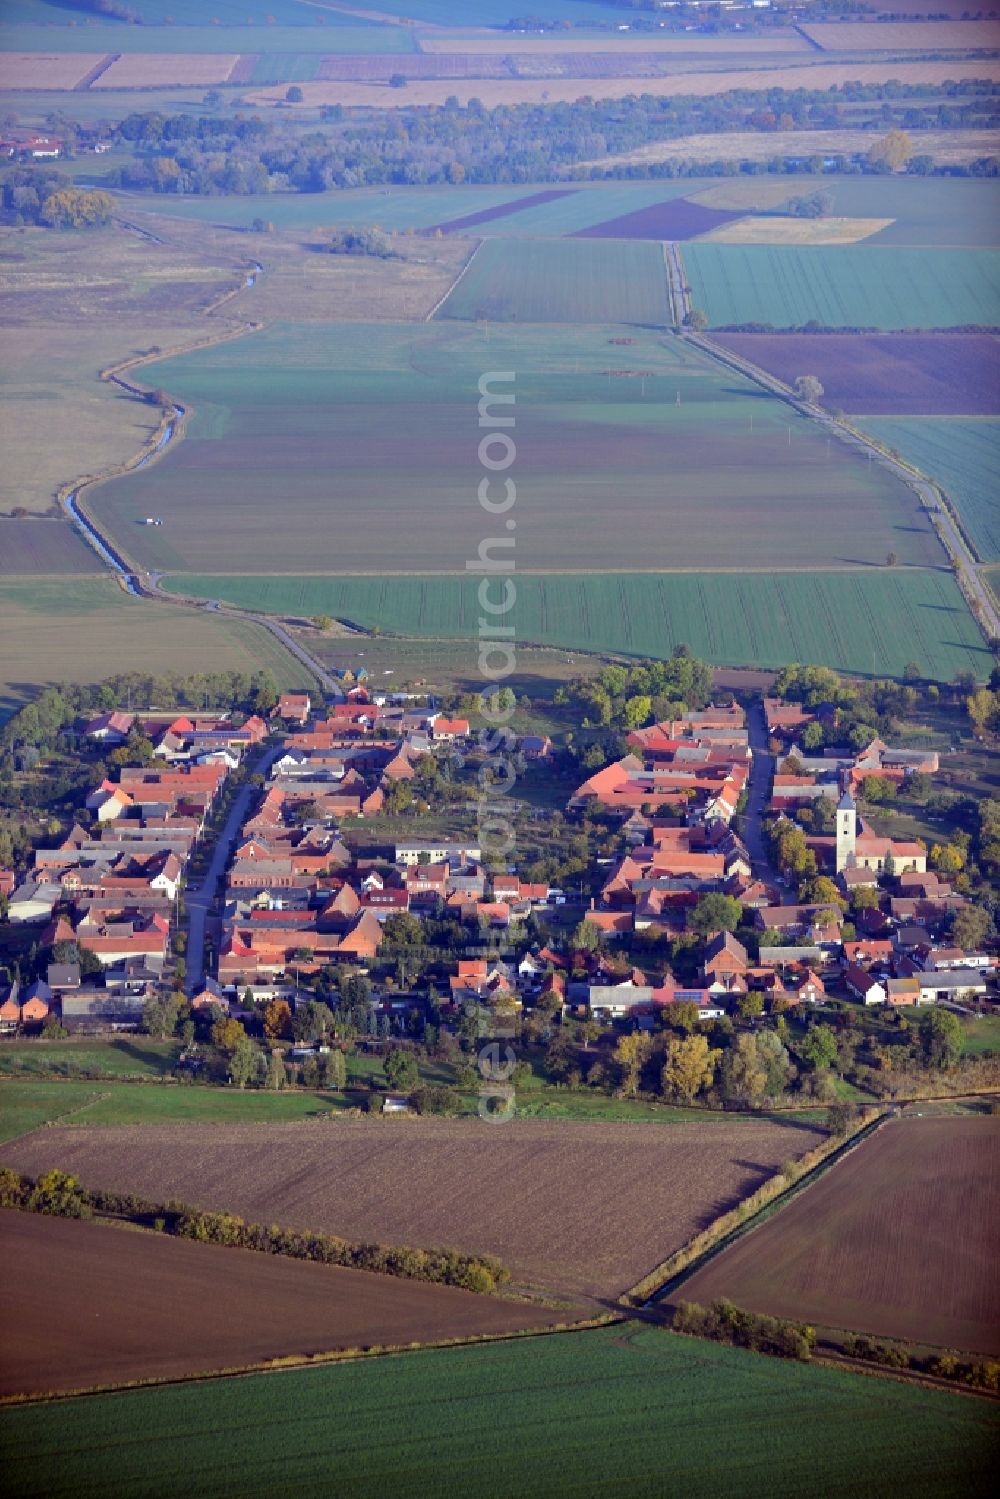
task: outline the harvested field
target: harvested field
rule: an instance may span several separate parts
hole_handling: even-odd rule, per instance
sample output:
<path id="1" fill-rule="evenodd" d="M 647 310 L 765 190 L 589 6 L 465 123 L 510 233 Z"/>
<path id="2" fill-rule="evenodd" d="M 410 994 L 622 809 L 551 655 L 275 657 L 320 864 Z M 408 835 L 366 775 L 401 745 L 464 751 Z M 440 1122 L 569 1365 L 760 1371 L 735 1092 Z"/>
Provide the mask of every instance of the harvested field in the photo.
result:
<path id="1" fill-rule="evenodd" d="M 117 89 L 140 89 L 185 86 L 213 85 L 228 82 L 238 59 L 237 53 L 131 53 L 122 55 L 93 83 L 94 90 Z"/>
<path id="2" fill-rule="evenodd" d="M 692 52 L 718 53 L 799 52 L 804 50 L 802 39 L 793 29 L 768 34 L 767 38 L 692 35 L 615 37 L 613 41 L 613 54 L 642 54 Z M 421 39 L 422 51 L 432 55 L 451 54 L 465 50 L 474 50 L 485 55 L 511 53 L 537 53 L 570 57 L 595 51 L 596 43 L 588 39 L 564 39 L 555 37 L 536 39 L 519 36 L 510 40 L 477 39 L 473 48 L 468 38 L 462 41 L 425 34 Z"/>
<path id="3" fill-rule="evenodd" d="M 42 686 L 67 681 L 84 683 L 106 679 L 111 672 L 145 671 L 151 673 L 174 671 L 182 675 L 200 671 L 231 669 L 248 672 L 269 668 L 286 688 L 303 685 L 304 671 L 263 627 L 127 596 L 109 575 L 98 576 L 0 579 L 0 717 L 19 706 Z"/>
<path id="4" fill-rule="evenodd" d="M 679 1295 L 702 1304 L 722 1295 L 751 1310 L 815 1324 L 978 1353 L 1000 1354 L 1000 1285 L 995 1272 L 996 1227 L 1000 1213 L 1000 1120 L 985 1118 L 917 1118 L 890 1122 L 807 1190 L 685 1282 Z"/>
<path id="5" fill-rule="evenodd" d="M 721 95 L 736 90 L 760 90 L 770 88 L 824 90 L 842 86 L 846 79 L 868 85 L 896 80 L 903 83 L 938 85 L 950 81 L 977 80 L 1000 81 L 1000 63 L 991 59 L 952 61 L 852 63 L 845 75 L 845 65 L 804 60 L 800 64 L 672 74 L 667 77 L 645 79 L 641 92 L 662 97 Z M 530 80 L 414 80 L 405 91 L 372 84 L 329 81 L 302 84 L 305 105 L 312 107 L 337 103 L 386 108 L 441 104 L 452 94 L 464 105 L 474 96 L 487 105 L 575 101 L 583 97 L 622 98 L 637 92 L 634 78 L 607 78 L 596 91 L 592 79 L 546 78 Z M 246 103 L 256 106 L 283 105 L 284 89 L 281 85 L 247 94 Z"/>
<path id="6" fill-rule="evenodd" d="M 990 335 L 945 333 L 865 335 L 739 334 L 719 333 L 714 340 L 791 385 L 804 372 L 814 373 L 824 386 L 826 407 L 870 415 L 1000 415 L 1000 338 Z"/>
<path id="7" fill-rule="evenodd" d="M 623 323 L 666 327 L 671 319 L 665 267 L 660 249 L 650 244 L 592 243 L 538 240 L 529 242 L 486 240 L 437 314 L 438 318 L 527 323 Z"/>
<path id="8" fill-rule="evenodd" d="M 800 1155 L 817 1142 L 817 1132 L 804 1126 L 757 1122 L 623 1126 L 524 1121 L 508 1124 L 423 1119 L 419 1121 L 352 1120 L 261 1128 L 50 1128 L 7 1145 L 4 1160 L 31 1175 L 56 1165 L 92 1185 L 237 1212 L 250 1220 L 329 1231 L 351 1239 L 497 1253 L 517 1278 L 555 1291 L 596 1296 L 620 1292 L 776 1170 L 783 1160 Z"/>
<path id="9" fill-rule="evenodd" d="M 78 532 L 64 520 L 57 518 L 14 518 L 0 515 L 0 576 L 9 577 L 27 574 L 96 573 L 101 571 L 101 563 L 91 548 L 84 543 Z"/>
<path id="10" fill-rule="evenodd" d="M 425 232 L 432 233 L 439 230 L 443 233 L 454 233 L 516 213 L 528 208 L 546 204 L 573 195 L 573 189 L 550 189 L 516 199 L 457 218 L 445 221 Z"/>
<path id="11" fill-rule="evenodd" d="M 927 52 L 984 50 L 993 51 L 1000 49 L 1000 22 L 984 20 L 949 20 L 945 21 L 903 22 L 830 22 L 800 25 L 797 29 L 823 50 L 836 52 L 890 50 L 894 52 L 916 51 Z M 970 5 L 965 8 L 971 12 L 975 8 Z"/>
<path id="12" fill-rule="evenodd" d="M 731 222 L 737 215 L 719 209 L 702 206 L 685 198 L 675 198 L 574 232 L 577 238 L 591 238 L 683 241 L 719 228 Z"/>
<path id="13" fill-rule="evenodd" d="M 427 1352 L 311 1370 L 30 1405 L 4 1412 L 6 1499 L 148 1499 L 190 1499 L 193 1491 L 224 1499 L 295 1493 L 297 1499 L 385 1499 L 406 1483 L 412 1495 L 470 1499 L 577 1499 L 628 1494 L 631 1499 L 661 1499 L 667 1493 L 702 1499 L 768 1494 L 773 1499 L 798 1499 L 813 1492 L 834 1499 L 883 1499 L 896 1492 L 917 1499 L 994 1499 L 996 1470 L 996 1410 L 986 1401 L 889 1380 L 874 1381 L 840 1369 L 769 1358 L 636 1325 Z"/>
<path id="14" fill-rule="evenodd" d="M 382 54 L 346 56 L 327 56 L 320 59 L 316 77 L 322 80 L 387 81 L 394 73 L 410 79 L 439 78 L 510 78 L 511 72 L 507 57 L 500 55 L 492 55 L 471 51 L 439 56 Z"/>
<path id="15" fill-rule="evenodd" d="M 705 242 L 734 244 L 795 245 L 828 245 L 853 244 L 870 237 L 891 225 L 892 219 L 855 219 L 832 216 L 810 219 L 772 215 L 757 216 L 751 215 L 734 220 L 730 213 L 720 225 L 701 236 Z"/>
<path id="16" fill-rule="evenodd" d="M 36 90 L 71 90 L 101 64 L 107 54 L 99 52 L 89 53 L 28 53 L 0 52 L 0 89 L 21 91 Z"/>
<path id="17" fill-rule="evenodd" d="M 830 327 L 890 329 L 923 328 L 958 328 L 970 325 L 993 326 L 1000 318 L 1000 257 L 990 252 L 866 246 L 822 247 L 694 244 L 686 245 L 683 254 L 694 305 L 705 310 L 713 327 L 726 327 L 756 323 L 781 328 L 800 327 L 811 320 Z"/>
<path id="18" fill-rule="evenodd" d="M 4 1338 L 0 1361 L 0 1396 L 62 1392 L 152 1378 L 170 1379 L 246 1365 L 270 1358 L 506 1332 L 553 1322 L 566 1315 L 451 1288 L 97 1225 L 6 1211 L 0 1214 L 0 1249 L 7 1264 L 32 1265 L 32 1295 L 26 1299 L 18 1276 L 4 1276 L 0 1291 Z"/>
<path id="19" fill-rule="evenodd" d="M 791 661 L 807 661 L 854 673 L 902 676 L 907 663 L 916 660 L 925 676 L 947 683 L 957 671 L 971 671 L 981 680 L 989 675 L 993 660 L 953 578 L 945 571 L 875 568 L 838 572 L 748 572 L 745 565 L 734 573 L 518 575 L 517 640 L 566 648 L 663 658 L 684 641 L 698 656 L 720 666 L 777 667 Z M 179 591 L 273 611 L 310 615 L 322 612 L 401 635 L 462 640 L 474 665 L 478 614 L 475 583 L 462 578 L 417 576 L 364 578 L 187 576 L 167 581 Z"/>
<path id="20" fill-rule="evenodd" d="M 804 161 L 813 156 L 866 154 L 879 137 L 876 131 L 856 129 L 832 130 L 766 131 L 741 131 L 690 135 L 651 143 L 629 151 L 594 159 L 581 165 L 597 168 L 648 164 L 670 160 L 701 162 L 730 161 L 769 161 L 775 157 L 790 156 Z M 914 130 L 909 132 L 916 154 L 930 154 L 938 164 L 963 164 L 1000 150 L 1000 130 Z M 769 207 L 790 195 L 785 179 L 769 180 L 765 177 L 743 182 L 727 182 L 707 191 L 720 195 L 711 199 L 700 193 L 695 200 L 719 207 Z M 818 186 L 827 191 L 829 186 L 826 176 Z M 741 201 L 728 201 L 729 194 L 736 194 Z"/>

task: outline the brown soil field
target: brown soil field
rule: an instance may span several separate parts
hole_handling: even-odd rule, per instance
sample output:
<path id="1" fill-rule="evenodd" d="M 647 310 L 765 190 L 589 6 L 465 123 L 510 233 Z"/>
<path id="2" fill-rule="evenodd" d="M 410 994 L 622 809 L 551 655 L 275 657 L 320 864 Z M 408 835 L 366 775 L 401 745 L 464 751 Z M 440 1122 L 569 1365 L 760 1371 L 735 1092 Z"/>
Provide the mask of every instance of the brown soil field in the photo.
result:
<path id="1" fill-rule="evenodd" d="M 170 1379 L 243 1366 L 277 1357 L 512 1332 L 566 1320 L 566 1313 L 450 1288 L 110 1227 L 6 1211 L 0 1213 L 0 1250 L 7 1265 L 30 1269 L 30 1296 L 22 1274 L 4 1276 L 0 1291 L 0 1317 L 5 1331 L 0 1353 L 0 1395 L 55 1393 L 151 1378 Z"/>
<path id="2" fill-rule="evenodd" d="M 749 216 L 733 219 L 733 215 L 726 215 L 720 226 L 699 237 L 709 242 L 730 244 L 795 245 L 832 245 L 857 243 L 881 231 L 893 223 L 893 219 L 872 219 L 829 216 L 813 219 L 773 216 Z"/>
<path id="3" fill-rule="evenodd" d="M 729 224 L 737 216 L 733 213 L 695 203 L 683 198 L 669 200 L 579 230 L 571 237 L 663 240 L 684 241 Z"/>
<path id="4" fill-rule="evenodd" d="M 228 82 L 240 54 L 202 53 L 126 53 L 117 58 L 92 86 L 94 90 L 210 85 Z"/>
<path id="5" fill-rule="evenodd" d="M 826 51 L 869 51 L 879 50 L 908 51 L 997 50 L 1000 46 L 1000 21 L 949 20 L 945 21 L 889 22 L 835 22 L 800 25 L 801 33 Z M 900 9 L 906 11 L 906 5 L 900 0 Z"/>
<path id="6" fill-rule="evenodd" d="M 94 552 L 82 540 L 73 528 L 60 519 L 31 517 L 15 518 L 0 515 L 0 574 L 6 576 L 69 573 L 96 573 L 102 571 L 102 565 Z"/>
<path id="7" fill-rule="evenodd" d="M 686 1281 L 677 1296 L 703 1304 L 722 1295 L 751 1310 L 815 1324 L 977 1353 L 1000 1353 L 1000 1281 L 996 1273 L 997 1228 L 1000 1223 L 1000 1118 L 916 1118 L 891 1122 L 763 1224 Z"/>
<path id="8" fill-rule="evenodd" d="M 933 334 L 817 335 L 717 334 L 716 341 L 790 384 L 805 371 L 815 374 L 824 386 L 827 407 L 867 415 L 1000 415 L 1000 339 L 990 335 L 937 333 Z"/>
<path id="9" fill-rule="evenodd" d="M 710 96 L 737 90 L 757 90 L 771 88 L 826 90 L 850 80 L 873 85 L 894 79 L 904 83 L 937 85 L 946 81 L 979 80 L 1000 81 L 1000 63 L 990 58 L 960 61 L 833 63 L 804 61 L 796 65 L 750 68 L 737 67 L 729 71 L 692 72 L 645 80 L 641 91 L 655 96 Z M 474 96 L 487 105 L 574 101 L 583 97 L 620 98 L 636 93 L 634 80 L 623 78 L 606 79 L 596 91 L 593 80 L 558 78 L 530 80 L 416 80 L 404 90 L 350 82 L 302 82 L 304 105 L 314 107 L 326 104 L 365 105 L 381 109 L 441 104 L 452 94 L 464 105 Z M 246 103 L 257 107 L 284 104 L 285 84 L 259 89 L 246 95 Z"/>
<path id="10" fill-rule="evenodd" d="M 92 1185 L 237 1212 L 249 1220 L 334 1232 L 350 1239 L 499 1254 L 517 1280 L 560 1293 L 605 1297 L 620 1293 L 774 1172 L 780 1163 L 813 1147 L 819 1136 L 810 1128 L 766 1121 L 668 1125 L 412 1120 L 342 1120 L 258 1127 L 46 1128 L 6 1146 L 4 1162 L 32 1175 L 57 1165 Z"/>
<path id="11" fill-rule="evenodd" d="M 719 53 L 800 52 L 806 49 L 801 36 L 791 29 L 768 34 L 765 38 L 744 37 L 722 34 L 715 36 L 691 36 L 687 35 L 609 38 L 610 45 L 601 44 L 606 52 L 638 54 L 691 52 Z M 518 37 L 512 41 L 483 39 L 471 44 L 469 40 L 421 36 L 421 46 L 423 53 L 442 54 L 473 51 L 484 54 L 520 54 L 545 53 L 556 56 L 592 53 L 599 49 L 594 41 L 585 39 L 562 39 L 554 36 L 537 40 Z"/>
<path id="12" fill-rule="evenodd" d="M 512 73 L 506 56 L 471 51 L 430 57 L 422 54 L 333 54 L 325 56 L 320 60 L 317 77 L 323 80 L 387 81 L 394 73 L 410 78 L 476 78 L 509 77 Z M 243 67 L 239 68 L 232 81 L 249 81 L 238 76 Z"/>
<path id="13" fill-rule="evenodd" d="M 675 159 L 696 161 L 737 160 L 767 161 L 776 156 L 809 157 L 867 152 L 878 138 L 878 132 L 846 129 L 767 132 L 731 132 L 694 135 L 658 142 L 581 165 L 602 167 L 649 163 Z M 931 130 L 910 132 L 916 154 L 926 153 L 942 164 L 961 164 L 1000 151 L 1000 130 L 964 131 Z M 718 192 L 750 195 L 739 203 L 721 202 L 707 196 L 717 191 L 714 187 L 696 196 L 695 201 L 721 206 L 770 206 L 788 196 L 780 180 L 770 183 L 757 181 L 719 185 Z M 762 197 L 769 192 L 776 194 L 769 202 Z"/>
<path id="14" fill-rule="evenodd" d="M 424 232 L 432 234 L 439 229 L 444 233 L 452 233 L 498 219 L 520 211 L 526 208 L 554 201 L 573 194 L 574 189 L 550 189 L 531 194 L 521 198 L 441 223 Z"/>
<path id="15" fill-rule="evenodd" d="M 21 91 L 36 90 L 71 90 L 104 60 L 106 53 L 26 53 L 0 52 L 0 89 Z"/>

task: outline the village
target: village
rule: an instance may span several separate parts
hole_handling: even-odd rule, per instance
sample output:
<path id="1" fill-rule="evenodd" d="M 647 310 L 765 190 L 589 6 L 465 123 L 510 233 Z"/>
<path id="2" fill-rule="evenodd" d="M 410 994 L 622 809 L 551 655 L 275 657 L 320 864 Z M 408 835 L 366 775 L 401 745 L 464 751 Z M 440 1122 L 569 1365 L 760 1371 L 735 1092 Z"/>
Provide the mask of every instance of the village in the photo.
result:
<path id="1" fill-rule="evenodd" d="M 296 1062 L 355 1047 L 459 1056 L 480 1034 L 516 1035 L 550 1081 L 637 1092 L 648 1083 L 645 1060 L 680 1062 L 693 1040 L 703 1063 L 697 1086 L 672 1085 L 705 1102 L 748 1102 L 736 1083 L 723 1087 L 723 1060 L 773 1028 L 789 1060 L 776 1074 L 787 1089 L 798 1043 L 799 1088 L 826 1097 L 830 1081 L 801 1063 L 817 1025 L 825 1037 L 857 1029 L 860 1012 L 886 1017 L 933 1008 L 966 1017 L 994 1008 L 996 968 L 988 914 L 940 847 L 878 835 L 863 808 L 918 778 L 930 786 L 941 766 L 938 751 L 894 749 L 874 734 L 865 744 L 826 745 L 818 713 L 784 696 L 741 703 L 731 696 L 627 733 L 624 754 L 567 785 L 565 825 L 589 830 L 594 852 L 582 877 L 564 886 L 486 856 L 476 836 L 410 833 L 413 810 L 430 811 L 444 783 L 477 759 L 472 714 L 444 713 L 433 697 L 376 692 L 362 676 L 326 702 L 286 692 L 268 715 L 104 711 L 79 724 L 80 741 L 118 762 L 87 794 L 66 836 L 33 848 L 29 868 L 0 870 L 9 927 L 32 933 L 33 969 L 22 964 L 2 988 L 0 1036 L 53 1037 L 167 1031 L 182 1037 L 193 1069 L 222 1047 L 222 1081 L 296 1080 Z M 562 753 L 549 734 L 510 736 L 522 777 L 545 778 Z M 883 1034 L 868 1046 L 868 1080 L 888 1063 Z M 239 1041 L 253 1041 L 254 1066 L 225 1070 Z M 406 1108 L 406 1093 L 390 1093 L 382 1106 Z"/>

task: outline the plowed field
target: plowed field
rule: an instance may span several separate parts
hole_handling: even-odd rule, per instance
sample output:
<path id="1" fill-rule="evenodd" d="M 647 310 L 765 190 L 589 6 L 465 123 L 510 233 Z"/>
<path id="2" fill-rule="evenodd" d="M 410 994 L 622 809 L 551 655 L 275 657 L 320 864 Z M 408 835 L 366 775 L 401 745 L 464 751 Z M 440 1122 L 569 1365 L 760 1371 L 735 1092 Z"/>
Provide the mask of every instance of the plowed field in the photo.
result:
<path id="1" fill-rule="evenodd" d="M 626 1288 L 736 1201 L 749 1194 L 784 1161 L 814 1146 L 818 1134 L 808 1128 L 761 1121 L 664 1126 L 365 1120 L 267 1127 L 48 1128 L 6 1147 L 4 1161 L 31 1175 L 57 1165 L 90 1186 L 131 1191 L 154 1200 L 181 1199 L 207 1208 L 230 1209 L 254 1221 L 335 1232 L 348 1239 L 498 1253 L 516 1277 L 560 1292 L 608 1295 Z"/>

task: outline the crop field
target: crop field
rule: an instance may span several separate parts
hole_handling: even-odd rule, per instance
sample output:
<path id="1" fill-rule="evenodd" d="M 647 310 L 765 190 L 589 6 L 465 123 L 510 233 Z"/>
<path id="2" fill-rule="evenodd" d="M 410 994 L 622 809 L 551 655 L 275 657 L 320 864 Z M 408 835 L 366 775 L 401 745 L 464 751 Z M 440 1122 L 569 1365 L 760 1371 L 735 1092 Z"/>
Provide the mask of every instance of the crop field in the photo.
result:
<path id="1" fill-rule="evenodd" d="M 719 244 L 794 245 L 831 245 L 854 244 L 872 237 L 890 224 L 890 219 L 862 219 L 833 216 L 811 219 L 770 215 L 736 217 L 727 213 L 715 227 L 708 224 L 706 233 L 700 235 L 702 242 Z M 703 214 L 713 211 L 703 207 Z"/>
<path id="2" fill-rule="evenodd" d="M 890 1123 L 754 1231 L 743 1237 L 684 1283 L 678 1295 L 703 1304 L 721 1295 L 748 1309 L 820 1325 L 978 1353 L 1000 1354 L 1000 1290 L 995 1273 L 995 1232 L 1000 1203 L 1000 1122 L 992 1118 L 911 1118 Z"/>
<path id="3" fill-rule="evenodd" d="M 824 405 L 830 409 L 875 416 L 906 415 L 1000 415 L 1000 340 L 992 335 L 935 333 L 868 335 L 832 334 L 717 334 L 715 341 L 790 384 L 805 371 L 817 375 L 824 387 Z"/>
<path id="4" fill-rule="evenodd" d="M 11 1499 L 66 1499 L 87 1494 L 109 1499 L 189 1499 L 193 1481 L 219 1499 L 241 1499 L 252 1489 L 280 1494 L 293 1486 L 298 1499 L 381 1499 L 394 1491 L 483 1499 L 514 1493 L 526 1499 L 586 1499 L 626 1491 L 637 1499 L 663 1499 L 667 1473 L 671 1492 L 702 1499 L 765 1493 L 784 1499 L 819 1491 L 830 1499 L 884 1499 L 889 1492 L 905 1492 L 909 1499 L 987 1499 L 995 1490 L 996 1409 L 984 1401 L 819 1366 L 810 1367 L 633 1325 L 463 1348 L 425 1351 L 320 1369 L 110 1395 L 4 1411 L 5 1489 Z"/>
<path id="5" fill-rule="evenodd" d="M 599 223 L 576 232 L 579 237 L 632 240 L 687 240 L 719 229 L 738 216 L 733 213 L 696 204 L 685 198 L 678 198 Z"/>
<path id="6" fill-rule="evenodd" d="M 949 21 L 943 22 L 878 22 L 874 23 L 834 22 L 800 25 L 799 31 L 824 50 L 841 52 L 858 51 L 870 52 L 878 50 L 932 52 L 970 50 L 996 51 L 1000 43 L 996 21 L 980 20 Z"/>
<path id="7" fill-rule="evenodd" d="M 475 556 L 484 532 L 475 499 L 478 381 L 484 370 L 515 370 L 518 481 L 517 554 L 518 571 L 850 566 L 882 562 L 892 549 L 903 564 L 939 566 L 941 548 L 910 487 L 823 435 L 813 423 L 674 337 L 635 327 L 478 325 L 446 319 L 422 324 L 274 324 L 259 334 L 149 366 L 144 372 L 192 410 L 185 435 L 157 462 L 89 492 L 88 503 L 127 555 L 156 570 L 172 573 L 457 573 Z M 591 257 L 605 250 L 642 252 L 662 266 L 659 246 L 580 241 L 564 247 Z M 163 516 L 162 528 L 143 524 L 148 515 Z M 773 525 L 776 504 L 782 507 L 782 526 Z"/>
<path id="8" fill-rule="evenodd" d="M 712 325 L 720 327 L 750 323 L 766 323 L 778 328 L 799 327 L 812 320 L 831 327 L 902 329 L 918 325 L 925 328 L 993 325 L 1000 321 L 1000 256 L 983 250 L 954 251 L 874 246 L 816 247 L 711 245 L 688 244 L 682 252 L 695 306 L 706 311 Z"/>
<path id="9" fill-rule="evenodd" d="M 486 106 L 567 102 L 595 95 L 594 80 L 585 78 L 545 77 L 533 79 L 415 80 L 404 90 L 388 91 L 384 86 L 348 81 L 320 81 L 303 84 L 304 103 L 310 107 L 339 103 L 349 106 L 397 108 L 443 104 L 452 94 L 463 104 L 476 97 Z M 678 61 L 667 76 L 643 78 L 640 92 L 659 97 L 708 97 L 742 90 L 789 89 L 826 90 L 844 84 L 844 63 L 813 62 L 805 55 L 794 60 L 777 57 L 769 67 L 758 57 L 752 67 L 702 71 L 703 63 Z M 933 86 L 967 80 L 1000 82 L 1000 61 L 981 57 L 947 61 L 869 61 L 850 64 L 850 79 L 868 86 L 896 82 Z M 636 78 L 627 76 L 603 79 L 599 91 L 602 98 L 625 98 L 637 92 Z M 285 89 L 280 85 L 273 88 L 260 88 L 246 96 L 246 102 L 256 107 L 283 107 Z"/>
<path id="10" fill-rule="evenodd" d="M 105 54 L 100 52 L 67 54 L 0 52 L 0 89 L 24 91 L 40 89 L 70 90 L 100 64 Z"/>
<path id="11" fill-rule="evenodd" d="M 817 1142 L 817 1132 L 804 1126 L 750 1122 L 632 1126 L 525 1120 L 504 1127 L 477 1120 L 344 1120 L 269 1129 L 177 1126 L 127 1129 L 48 1128 L 6 1146 L 5 1161 L 32 1175 L 56 1165 L 92 1185 L 237 1212 L 249 1220 L 329 1231 L 356 1240 L 438 1246 L 498 1254 L 517 1278 L 557 1292 L 598 1296 L 621 1292 L 736 1201 L 749 1194 L 785 1160 L 800 1155 Z"/>
<path id="12" fill-rule="evenodd" d="M 304 670 L 263 627 L 127 596 L 109 575 L 72 578 L 64 576 L 0 579 L 0 716 L 15 709 L 41 686 L 68 680 L 80 683 L 103 680 L 112 673 L 134 671 L 189 673 L 225 669 L 251 671 L 269 668 L 288 689 L 303 682 Z"/>
<path id="13" fill-rule="evenodd" d="M 31 1263 L 34 1293 L 26 1299 L 16 1277 L 5 1277 L 0 1289 L 0 1311 L 5 1331 L 0 1367 L 0 1396 L 66 1392 L 145 1379 L 175 1379 L 291 1355 L 306 1355 L 356 1347 L 397 1346 L 440 1339 L 510 1332 L 557 1321 L 563 1314 L 446 1287 L 125 1230 L 8 1211 L 0 1213 L 0 1247 L 8 1263 Z"/>
<path id="14" fill-rule="evenodd" d="M 60 519 L 0 516 L 0 575 L 5 576 L 46 573 L 94 573 L 102 570 L 97 556 L 84 542 L 77 531 Z"/>
<path id="15" fill-rule="evenodd" d="M 950 418 L 917 421 L 863 418 L 857 424 L 887 445 L 899 451 L 926 474 L 940 483 L 956 506 L 966 532 L 981 561 L 1000 562 L 1000 421 L 981 418 L 969 420 Z"/>
<path id="16" fill-rule="evenodd" d="M 114 89 L 150 88 L 179 85 L 213 85 L 227 82 L 238 59 L 235 53 L 125 53 L 99 76 L 92 86 L 95 90 Z"/>
<path id="17" fill-rule="evenodd" d="M 949 682 L 957 671 L 973 671 L 980 679 L 989 675 L 992 658 L 953 578 L 947 572 L 874 569 L 838 572 L 707 574 L 518 575 L 515 625 L 519 641 L 590 651 L 665 658 L 680 643 L 687 643 L 695 654 L 718 665 L 775 668 L 790 661 L 808 661 L 862 674 L 899 675 L 914 661 L 929 678 Z M 322 612 L 402 635 L 466 640 L 471 662 L 479 645 L 475 581 L 437 577 L 350 578 L 186 576 L 171 581 L 178 591 L 274 611 L 309 615 Z"/>
<path id="18" fill-rule="evenodd" d="M 665 326 L 671 319 L 663 254 L 657 246 L 640 243 L 570 243 L 547 240 L 502 245 L 490 239 L 484 242 L 436 316 L 446 318 L 535 323 L 616 323 Z"/>
<path id="19" fill-rule="evenodd" d="M 564 197 L 573 195 L 571 189 L 551 189 L 513 199 L 511 202 L 477 210 L 472 213 L 448 220 L 433 227 L 434 231 L 440 230 L 444 233 L 455 233 L 471 227 L 476 227 L 521 211 L 527 208 L 560 200 Z"/>

